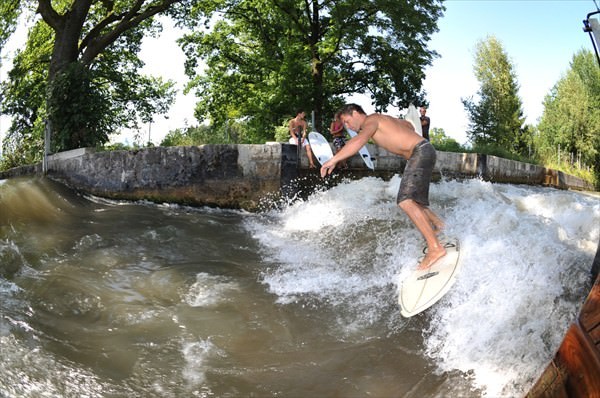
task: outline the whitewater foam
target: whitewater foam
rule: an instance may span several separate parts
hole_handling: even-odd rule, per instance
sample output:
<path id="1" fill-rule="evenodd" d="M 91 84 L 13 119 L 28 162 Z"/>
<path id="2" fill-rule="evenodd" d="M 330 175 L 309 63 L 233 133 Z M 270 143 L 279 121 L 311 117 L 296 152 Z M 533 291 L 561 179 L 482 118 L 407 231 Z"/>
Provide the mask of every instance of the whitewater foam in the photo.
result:
<path id="1" fill-rule="evenodd" d="M 445 235 L 460 238 L 464 264 L 456 284 L 442 301 L 422 315 L 429 321 L 423 331 L 424 343 L 423 352 L 435 365 L 439 372 L 459 371 L 472 375 L 472 383 L 489 397 L 522 394 L 533 381 L 557 348 L 568 325 L 575 317 L 582 298 L 581 294 L 589 288 L 589 269 L 599 237 L 600 204 L 598 199 L 572 192 L 523 186 L 499 185 L 477 180 L 445 181 L 431 185 L 431 208 L 446 221 Z M 398 285 L 416 266 L 423 242 L 419 233 L 394 203 L 401 178 L 396 177 L 387 182 L 373 177 L 345 182 L 324 192 L 317 192 L 306 200 L 252 220 L 249 227 L 264 249 L 264 255 L 272 265 L 262 273 L 262 279 L 281 304 L 301 303 L 324 307 L 336 306 L 337 313 L 347 314 L 337 320 L 353 333 L 378 321 L 387 324 L 393 334 L 407 322 L 400 317 L 396 302 Z"/>

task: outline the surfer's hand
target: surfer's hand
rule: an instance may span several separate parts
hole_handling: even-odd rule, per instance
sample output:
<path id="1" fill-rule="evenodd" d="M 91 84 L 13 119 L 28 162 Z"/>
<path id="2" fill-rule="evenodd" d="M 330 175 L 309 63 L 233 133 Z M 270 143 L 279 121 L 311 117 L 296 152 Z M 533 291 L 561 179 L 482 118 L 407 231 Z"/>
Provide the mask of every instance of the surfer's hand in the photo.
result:
<path id="1" fill-rule="evenodd" d="M 327 175 L 331 174 L 331 173 L 335 167 L 335 163 L 328 161 L 321 166 L 320 173 L 322 178 L 326 176 Z"/>

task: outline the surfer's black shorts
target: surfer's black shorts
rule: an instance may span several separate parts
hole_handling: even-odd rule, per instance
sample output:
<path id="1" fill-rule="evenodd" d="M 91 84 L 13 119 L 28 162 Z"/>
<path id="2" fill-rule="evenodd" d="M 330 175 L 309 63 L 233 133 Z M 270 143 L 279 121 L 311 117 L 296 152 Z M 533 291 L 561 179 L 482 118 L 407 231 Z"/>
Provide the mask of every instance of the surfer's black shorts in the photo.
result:
<path id="1" fill-rule="evenodd" d="M 424 140 L 416 145 L 410 158 L 407 162 L 401 181 L 400 187 L 398 192 L 397 201 L 398 204 L 407 199 L 411 199 L 420 204 L 425 206 L 429 206 L 429 187 L 433 170 L 436 160 L 436 152 L 433 146 L 426 140 Z"/>

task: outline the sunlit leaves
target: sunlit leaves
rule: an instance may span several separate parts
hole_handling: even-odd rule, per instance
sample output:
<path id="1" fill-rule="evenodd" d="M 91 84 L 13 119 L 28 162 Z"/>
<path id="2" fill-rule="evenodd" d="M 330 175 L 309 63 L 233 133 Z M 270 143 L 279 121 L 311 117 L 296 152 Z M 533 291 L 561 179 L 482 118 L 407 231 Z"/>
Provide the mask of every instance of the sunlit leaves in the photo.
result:
<path id="1" fill-rule="evenodd" d="M 165 113 L 174 99 L 173 83 L 141 75 L 139 70 L 143 65 L 137 55 L 144 37 L 156 35 L 160 30 L 160 25 L 154 21 L 153 16 L 171 7 L 174 14 L 183 15 L 196 0 L 144 0 L 137 2 L 126 0 L 89 1 L 85 0 L 23 0 L 23 4 L 37 5 L 42 18 L 30 30 L 26 47 L 17 54 L 8 82 L 2 84 L 5 95 L 2 99 L 4 112 L 13 116 L 13 122 L 5 144 L 12 149 L 24 148 L 18 141 L 32 140 L 41 143 L 42 131 L 47 119 L 54 130 L 52 135 L 53 149 L 62 150 L 85 145 L 97 145 L 106 142 L 109 134 L 116 133 L 123 128 L 136 128 L 139 121 L 149 122 L 155 113 Z M 3 12 L 9 2 L 2 5 Z"/>
<path id="2" fill-rule="evenodd" d="M 541 154 L 548 160 L 552 158 L 557 159 L 562 150 L 562 158 L 572 158 L 583 164 L 596 167 L 596 178 L 600 181 L 600 70 L 591 51 L 582 50 L 574 55 L 570 68 L 566 73 L 555 85 L 544 101 L 544 111 L 539 124 L 539 135 L 537 142 Z"/>
<path id="3" fill-rule="evenodd" d="M 0 49 L 3 48 L 8 39 L 15 31 L 21 5 L 19 0 L 2 0 L 0 3 Z"/>
<path id="4" fill-rule="evenodd" d="M 491 36 L 477 43 L 475 56 L 474 71 L 476 77 L 480 83 L 480 88 L 477 94 L 478 102 L 471 98 L 463 99 L 463 103 L 469 115 L 470 123 L 468 134 L 471 141 L 476 145 L 496 145 L 514 153 L 519 153 L 525 149 L 524 144 L 527 140 L 523 135 L 527 132 L 523 128 L 524 119 L 522 109 L 522 102 L 518 94 L 518 86 L 517 79 L 513 66 L 501 44 L 495 37 Z"/>
<path id="5" fill-rule="evenodd" d="M 224 122 L 227 109 L 237 108 L 241 114 L 255 121 L 255 127 L 263 132 L 265 139 L 272 138 L 274 128 L 298 108 L 315 111 L 317 128 L 330 118 L 345 96 L 358 93 L 370 94 L 378 110 L 384 110 L 391 105 L 403 106 L 422 98 L 421 85 L 424 77 L 423 70 L 436 55 L 425 47 L 429 37 L 437 28 L 437 21 L 444 9 L 438 1 L 431 0 L 418 2 L 390 0 L 362 1 L 357 0 L 321 1 L 277 0 L 215 0 L 197 10 L 202 22 L 210 20 L 212 27 L 199 26 L 181 42 L 188 57 L 186 72 L 192 79 L 192 85 L 200 99 L 197 109 L 197 115 L 218 125 Z M 208 67 L 202 71 L 197 70 L 197 59 L 203 59 Z"/>

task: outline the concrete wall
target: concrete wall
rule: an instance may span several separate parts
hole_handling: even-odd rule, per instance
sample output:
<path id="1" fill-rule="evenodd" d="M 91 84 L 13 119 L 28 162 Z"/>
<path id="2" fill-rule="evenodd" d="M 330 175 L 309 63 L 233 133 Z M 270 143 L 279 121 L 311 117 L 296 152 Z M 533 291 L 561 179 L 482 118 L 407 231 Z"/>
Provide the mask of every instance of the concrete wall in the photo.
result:
<path id="1" fill-rule="evenodd" d="M 297 174 L 295 149 L 288 145 L 272 145 L 212 145 L 181 147 L 160 147 L 129 151 L 94 152 L 89 150 L 78 150 L 51 156 L 48 160 L 48 177 L 80 191 L 107 198 L 135 200 L 144 199 L 156 202 L 167 202 L 198 206 L 205 205 L 226 208 L 242 208 L 253 209 L 258 207 L 266 192 L 280 192 Z M 30 174 L 32 168 L 28 168 L 23 172 L 15 169 L 14 176 Z M 40 164 L 35 166 L 36 174 L 41 172 Z M 0 174 L 0 178 L 8 177 Z"/>
<path id="2" fill-rule="evenodd" d="M 47 176 L 75 189 L 107 198 L 134 200 L 144 199 L 156 202 L 167 202 L 199 206 L 203 205 L 254 210 L 259 207 L 263 198 L 284 195 L 296 194 L 304 188 L 310 193 L 315 184 L 322 182 L 317 169 L 309 169 L 306 154 L 303 150 L 298 165 L 296 146 L 277 143 L 269 143 L 265 145 L 211 145 L 180 147 L 159 147 L 128 151 L 95 152 L 88 149 L 80 149 L 49 156 L 47 166 Z M 442 176 L 452 178 L 479 178 L 494 182 L 519 183 L 551 186 L 564 189 L 593 189 L 581 179 L 538 166 L 480 154 L 439 152 L 433 178 L 438 179 Z M 402 158 L 374 145 L 367 145 L 375 165 L 375 171 L 368 169 L 358 154 L 349 160 L 350 171 L 344 171 L 343 175 L 352 178 L 375 176 L 387 179 L 403 170 L 406 163 Z M 42 168 L 39 164 L 0 172 L 0 179 L 25 175 L 42 174 Z"/>

